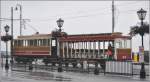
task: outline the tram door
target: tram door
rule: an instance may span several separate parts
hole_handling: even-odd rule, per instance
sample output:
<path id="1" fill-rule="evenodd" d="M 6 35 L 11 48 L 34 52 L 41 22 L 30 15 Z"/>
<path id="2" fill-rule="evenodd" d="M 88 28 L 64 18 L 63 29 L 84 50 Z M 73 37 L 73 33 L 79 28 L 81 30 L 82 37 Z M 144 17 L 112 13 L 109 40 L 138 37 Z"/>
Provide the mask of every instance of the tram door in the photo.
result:
<path id="1" fill-rule="evenodd" d="M 56 38 L 52 38 L 51 41 L 51 57 L 56 58 L 57 56 L 57 39 Z"/>

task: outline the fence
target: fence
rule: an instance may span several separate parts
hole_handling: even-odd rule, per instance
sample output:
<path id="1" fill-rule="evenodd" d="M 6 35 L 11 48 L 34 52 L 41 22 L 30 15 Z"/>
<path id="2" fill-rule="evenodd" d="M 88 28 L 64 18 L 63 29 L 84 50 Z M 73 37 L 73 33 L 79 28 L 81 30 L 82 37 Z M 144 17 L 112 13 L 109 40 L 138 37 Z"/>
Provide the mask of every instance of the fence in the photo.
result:
<path id="1" fill-rule="evenodd" d="M 133 70 L 132 63 L 133 62 L 127 61 L 106 61 L 106 66 L 105 73 L 117 74 L 126 75 L 132 75 L 133 71 L 132 68 Z"/>

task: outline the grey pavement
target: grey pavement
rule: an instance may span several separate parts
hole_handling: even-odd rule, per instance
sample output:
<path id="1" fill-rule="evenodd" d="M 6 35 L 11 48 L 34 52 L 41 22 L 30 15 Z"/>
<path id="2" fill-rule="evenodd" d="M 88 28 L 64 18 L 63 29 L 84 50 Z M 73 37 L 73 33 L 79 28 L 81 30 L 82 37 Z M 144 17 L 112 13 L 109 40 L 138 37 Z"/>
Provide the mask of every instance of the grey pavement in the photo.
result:
<path id="1" fill-rule="evenodd" d="M 55 70 L 51 71 L 49 70 L 39 69 L 32 71 L 24 71 L 24 69 L 21 71 L 14 71 L 8 70 L 7 72 L 4 68 L 3 69 L 1 65 L 0 67 L 0 82 L 84 82 L 82 81 L 87 82 L 149 82 L 149 80 L 150 80 L 148 76 L 147 77 L 147 78 L 143 80 L 139 78 L 139 75 L 130 76 L 118 75 L 107 74 L 105 75 L 102 73 L 98 74 L 100 75 L 96 75 L 89 73 L 72 72 L 69 71 L 69 72 L 64 71 L 60 73 Z M 20 69 L 19 67 L 18 69 Z"/>

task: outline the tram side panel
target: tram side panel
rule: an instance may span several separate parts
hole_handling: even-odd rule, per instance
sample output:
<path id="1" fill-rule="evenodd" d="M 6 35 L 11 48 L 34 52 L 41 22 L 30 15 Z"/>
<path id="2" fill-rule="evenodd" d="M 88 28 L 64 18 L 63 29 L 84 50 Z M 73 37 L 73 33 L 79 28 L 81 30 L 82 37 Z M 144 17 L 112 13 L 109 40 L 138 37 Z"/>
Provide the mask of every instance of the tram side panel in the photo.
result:
<path id="1" fill-rule="evenodd" d="M 131 60 L 131 49 L 117 49 L 117 60 Z"/>
<path id="2" fill-rule="evenodd" d="M 22 42 L 19 42 L 19 40 L 15 40 L 14 43 L 14 56 L 17 57 L 46 57 L 44 56 L 49 57 L 51 55 L 50 50 L 51 52 L 51 47 L 47 45 L 49 44 L 44 44 L 46 40 L 47 40 L 48 43 L 50 41 L 48 39 L 44 39 L 42 40 L 29 40 L 25 41 L 24 39 L 24 43 L 22 39 Z M 38 41 L 34 43 L 33 41 Z M 23 45 L 26 43 L 28 45 Z"/>
<path id="3" fill-rule="evenodd" d="M 14 52 L 15 56 L 19 56 L 22 57 L 20 56 L 24 57 L 22 56 L 33 57 L 41 57 L 50 56 L 50 51 L 49 53 L 50 47 L 33 47 L 29 46 L 31 47 L 14 47 Z"/>

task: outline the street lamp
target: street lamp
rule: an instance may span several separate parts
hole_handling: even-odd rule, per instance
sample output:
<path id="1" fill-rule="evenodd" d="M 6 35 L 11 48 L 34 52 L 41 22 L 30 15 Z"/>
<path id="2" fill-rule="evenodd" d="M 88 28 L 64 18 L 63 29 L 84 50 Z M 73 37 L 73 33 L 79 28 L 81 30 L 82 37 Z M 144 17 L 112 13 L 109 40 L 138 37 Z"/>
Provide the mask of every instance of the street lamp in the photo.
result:
<path id="1" fill-rule="evenodd" d="M 20 10 L 20 37 L 22 34 L 22 5 L 18 4 L 17 3 L 15 10 L 18 10 L 18 6 Z"/>
<path id="2" fill-rule="evenodd" d="M 58 47 L 56 48 L 58 48 L 59 62 L 58 72 L 62 72 L 62 63 L 61 52 L 60 54 L 61 50 L 61 42 L 59 40 L 60 37 L 62 37 L 62 32 L 60 31 L 62 31 L 61 27 L 63 26 L 64 20 L 63 21 L 60 17 L 59 20 L 56 21 L 59 28 L 57 38 L 58 43 Z"/>
<path id="3" fill-rule="evenodd" d="M 6 34 L 6 35 L 1 37 L 1 40 L 5 42 L 6 44 L 6 60 L 5 69 L 9 69 L 8 58 L 8 43 L 7 42 L 12 39 L 12 36 L 8 35 L 8 32 L 10 27 L 7 25 L 4 27 Z"/>
<path id="4" fill-rule="evenodd" d="M 147 10 L 146 12 L 145 10 L 141 8 L 138 12 L 137 10 L 137 14 L 138 16 L 141 21 L 140 33 L 139 34 L 141 35 L 142 39 L 142 48 L 144 48 L 143 41 L 144 32 L 143 25 L 143 20 L 145 19 L 146 15 Z M 143 79 L 146 78 L 145 66 L 144 61 L 144 52 L 140 52 L 141 54 L 142 59 L 143 57 L 142 61 L 143 61 L 141 64 L 140 77 L 141 78 Z"/>
<path id="5" fill-rule="evenodd" d="M 137 10 L 137 14 L 139 18 L 141 21 L 141 30 L 144 30 L 142 29 L 143 27 L 143 20 L 145 19 L 147 11 L 145 11 L 145 10 L 141 8 L 138 12 Z M 143 44 L 143 40 L 144 32 L 141 32 L 140 34 L 142 38 L 142 47 L 144 47 Z"/>
<path id="6" fill-rule="evenodd" d="M 60 28 L 63 26 L 64 20 L 63 21 L 60 17 L 59 20 L 56 21 L 59 28 L 59 32 L 61 32 L 62 29 Z"/>

